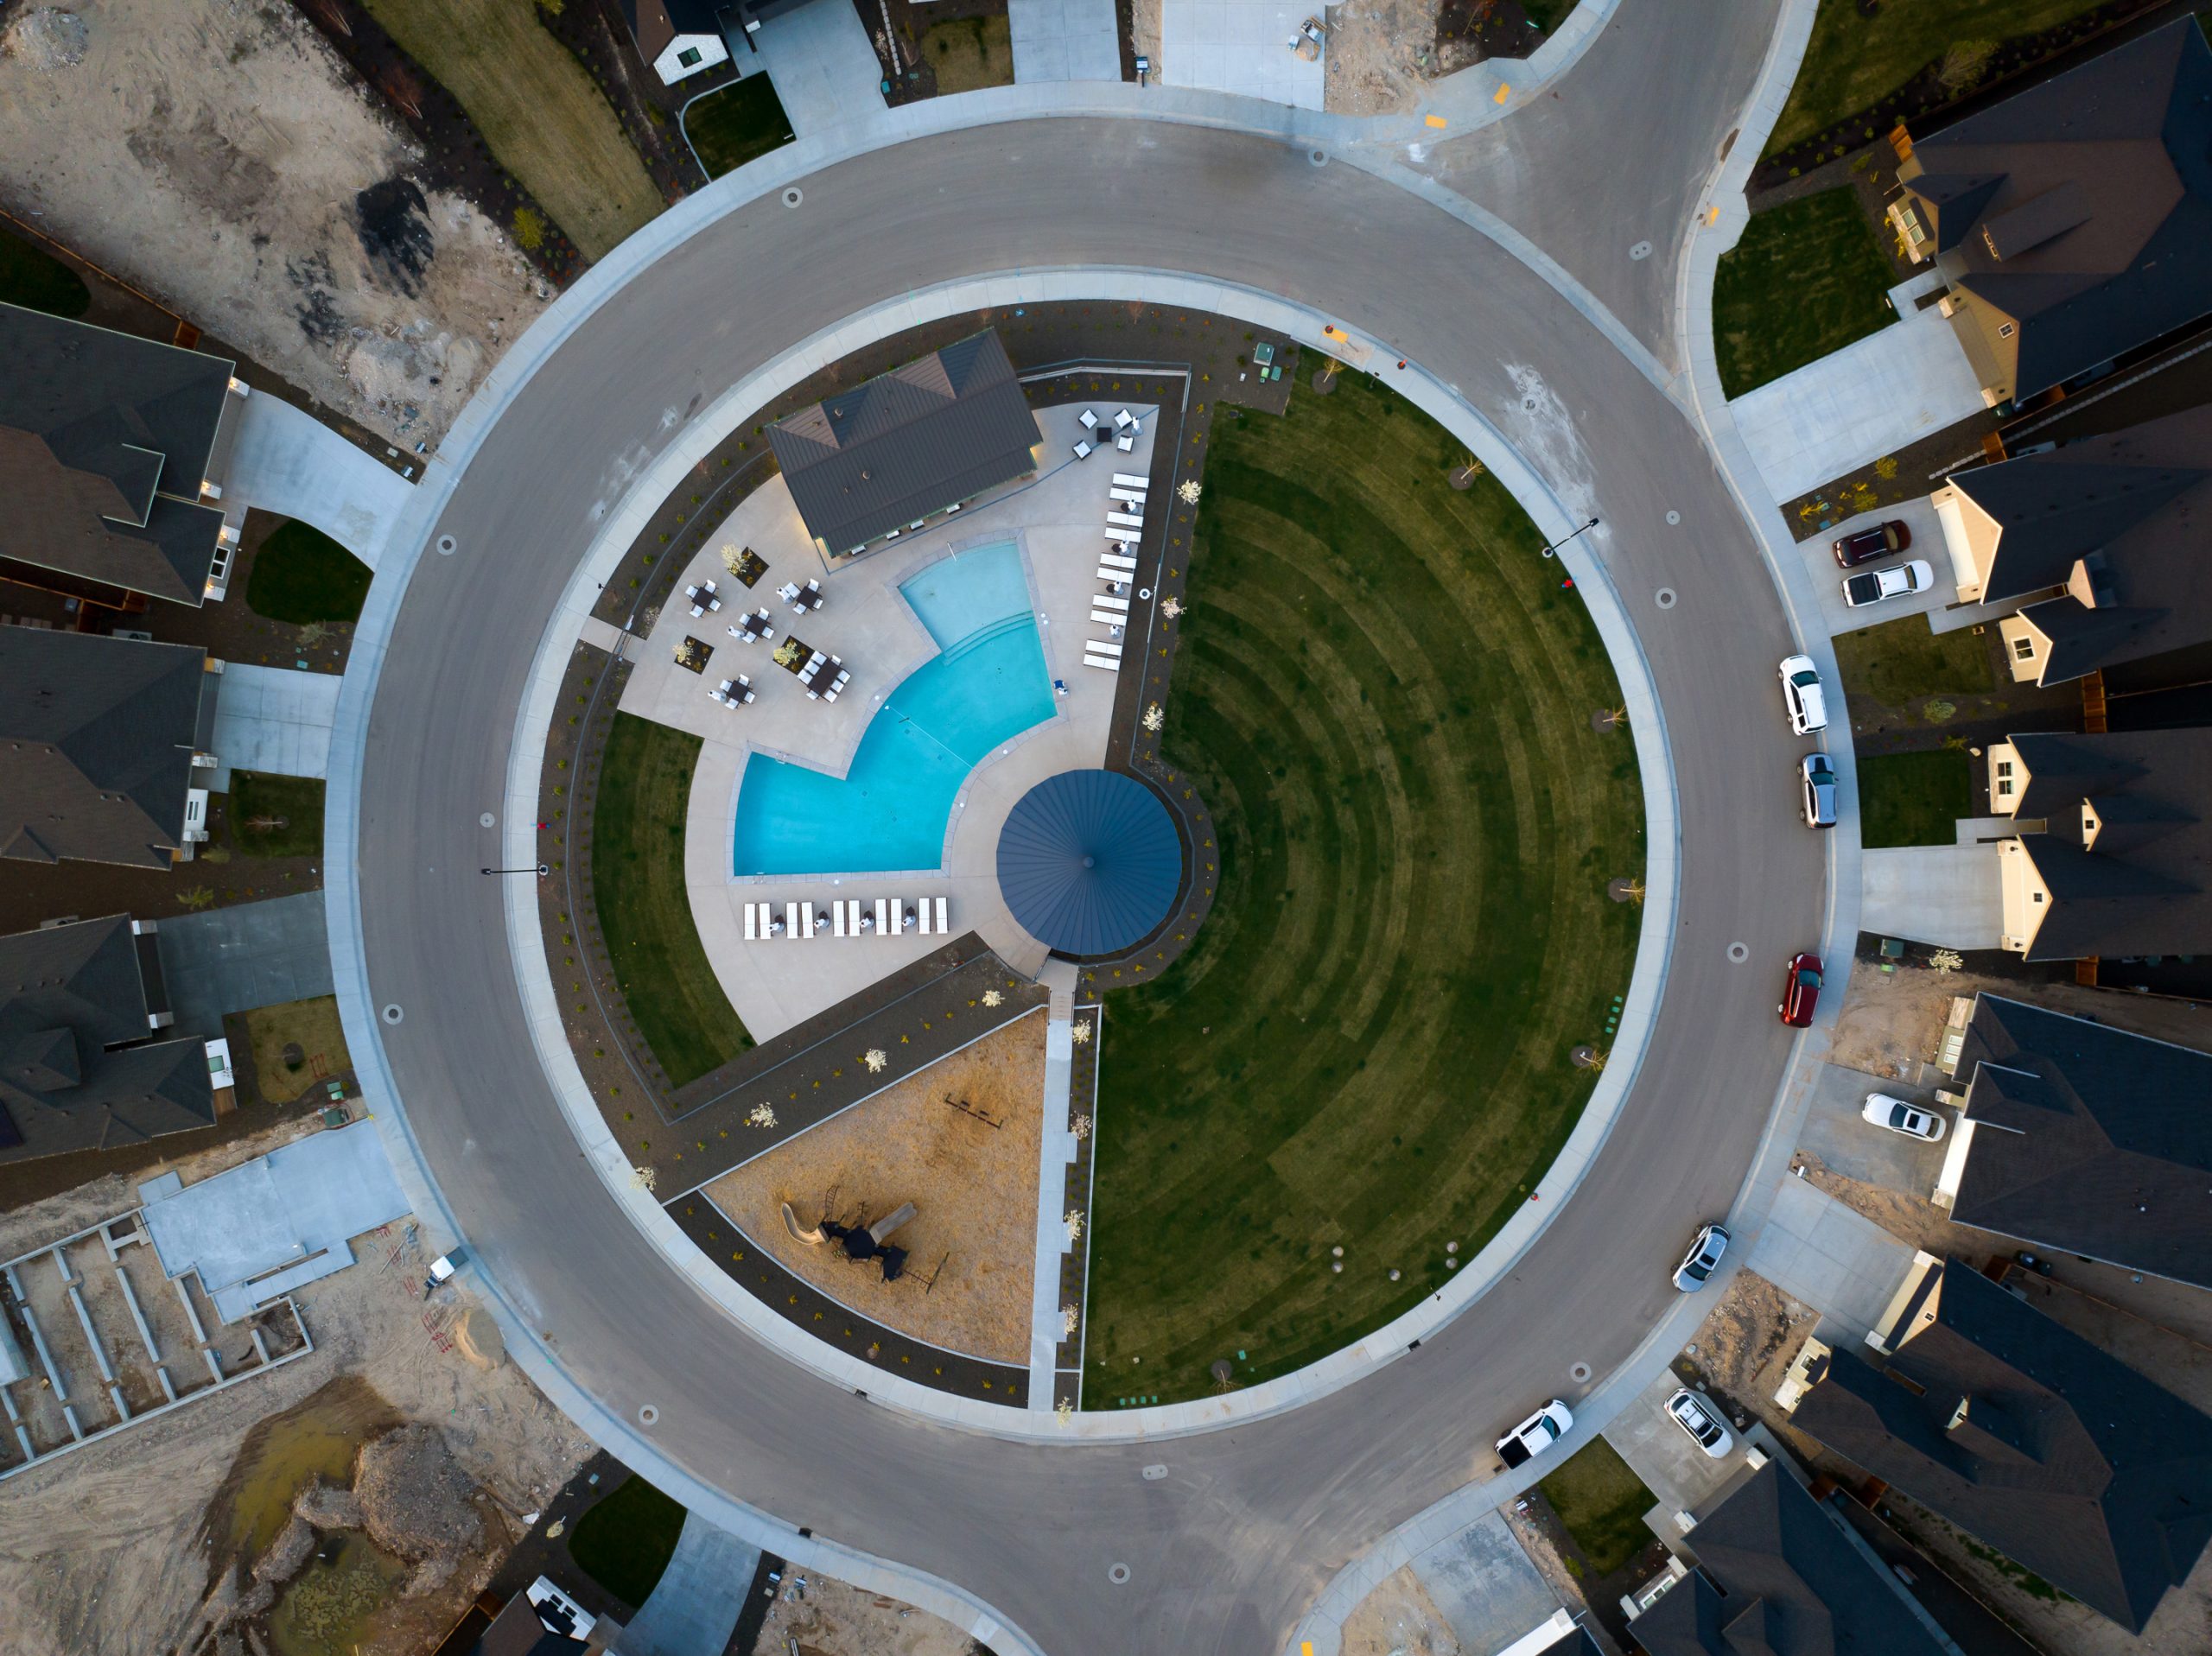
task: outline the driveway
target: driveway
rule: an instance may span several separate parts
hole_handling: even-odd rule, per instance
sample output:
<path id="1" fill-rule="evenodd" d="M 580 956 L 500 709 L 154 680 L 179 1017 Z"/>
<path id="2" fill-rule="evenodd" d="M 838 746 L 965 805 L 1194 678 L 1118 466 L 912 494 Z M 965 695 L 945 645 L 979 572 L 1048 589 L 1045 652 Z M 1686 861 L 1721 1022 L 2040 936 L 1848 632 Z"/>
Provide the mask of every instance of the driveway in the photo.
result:
<path id="1" fill-rule="evenodd" d="M 882 67 L 849 0 L 811 0 L 795 10 L 763 21 L 753 38 L 794 135 L 802 139 L 823 130 L 885 112 L 881 92 Z"/>
<path id="2" fill-rule="evenodd" d="M 1818 1066 L 1797 1144 L 1830 1171 L 1850 1178 L 1923 1197 L 1933 1189 L 1943 1159 L 1946 1143 L 1928 1144 L 1866 1122 L 1859 1114 L 1866 1094 L 1875 1091 L 1927 1107 L 1955 1124 L 1955 1113 L 1935 1102 L 1933 1088 L 1824 1063 Z"/>
<path id="3" fill-rule="evenodd" d="M 1015 82 L 1087 80 L 1119 81 L 1122 78 L 1115 0 L 1007 0 Z"/>
<path id="4" fill-rule="evenodd" d="M 385 539 L 411 495 L 413 485 L 308 414 L 268 394 L 249 396 L 223 486 L 225 504 L 244 504 L 311 524 L 343 545 L 373 569 L 380 560 Z"/>
<path id="5" fill-rule="evenodd" d="M 1160 79 L 1166 85 L 1209 88 L 1318 111 L 1324 107 L 1326 56 L 1309 63 L 1300 59 L 1291 47 L 1304 20 L 1323 11 L 1309 0 L 1162 0 Z"/>
<path id="6" fill-rule="evenodd" d="M 1545 1624 L 1560 1607 L 1557 1599 L 1499 1513 L 1495 1511 L 1413 1558 L 1410 1566 L 1459 1640 L 1465 1656 L 1496 1656 Z"/>
<path id="7" fill-rule="evenodd" d="M 1992 844 L 1972 844 L 1871 848 L 1862 853 L 1861 929 L 1916 942 L 1965 951 L 1998 949 L 2005 931 L 1999 860 Z"/>
<path id="8" fill-rule="evenodd" d="M 1603 1436 L 1656 1497 L 1655 1511 L 1647 1516 L 1659 1538 L 1671 1545 L 1680 1545 L 1681 1532 L 1671 1521 L 1674 1513 L 1695 1510 L 1720 1489 L 1744 1465 L 1744 1434 L 1717 1402 L 1713 1405 L 1737 1439 L 1725 1457 L 1713 1458 L 1664 1411 L 1664 1403 L 1683 1383 L 1671 1370 L 1659 1373 L 1604 1431 Z"/>
<path id="9" fill-rule="evenodd" d="M 1859 1339 L 1878 1324 L 1910 1266 L 1915 1251 L 1874 1223 L 1802 1178 L 1785 1177 L 1747 1263 L 1750 1268 L 1796 1298 L 1815 1307 L 1853 1339 Z"/>
<path id="10" fill-rule="evenodd" d="M 219 762 L 214 790 L 229 792 L 234 770 L 317 778 L 326 775 L 332 729 L 341 681 L 338 675 L 226 662 L 212 739 Z"/>
<path id="11" fill-rule="evenodd" d="M 162 920 L 157 935 L 158 952 L 179 1031 L 209 1038 L 222 1035 L 222 1015 L 332 993 L 333 985 L 322 892 L 308 891 Z"/>

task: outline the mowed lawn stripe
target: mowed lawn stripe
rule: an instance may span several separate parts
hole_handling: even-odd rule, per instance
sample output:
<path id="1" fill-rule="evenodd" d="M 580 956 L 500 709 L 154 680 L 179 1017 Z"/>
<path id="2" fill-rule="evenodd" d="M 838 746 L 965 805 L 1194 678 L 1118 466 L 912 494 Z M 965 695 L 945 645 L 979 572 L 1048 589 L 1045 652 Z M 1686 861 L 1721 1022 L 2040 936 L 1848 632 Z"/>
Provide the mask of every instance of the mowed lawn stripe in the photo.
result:
<path id="1" fill-rule="evenodd" d="M 1586 612 L 1536 553 L 1541 539 L 1492 479 L 1454 493 L 1446 479 L 1461 457 L 1441 429 L 1373 384 L 1345 376 L 1328 399 L 1300 397 L 1291 413 L 1216 424 L 1160 757 L 1208 804 L 1217 873 L 1213 910 L 1188 953 L 1156 982 L 1108 996 L 1101 1065 L 1085 1406 L 1113 1408 L 1120 1397 L 1192 1398 L 1215 1388 L 1209 1365 L 1226 1358 L 1243 1385 L 1312 1362 L 1402 1312 L 1447 1280 L 1446 1241 L 1464 1262 L 1518 1208 L 1571 1129 L 1594 1079 L 1568 1061 L 1577 1043 L 1602 1044 L 1611 996 L 1626 993 L 1637 930 L 1635 907 L 1605 901 L 1606 879 L 1642 872 L 1641 794 L 1629 739 L 1589 726 L 1620 694 Z"/>
<path id="2" fill-rule="evenodd" d="M 595 261 L 663 210 L 665 205 L 607 100 L 569 50 L 537 21 L 536 0 L 363 0 L 372 16 L 464 106 L 498 160 L 544 206 L 586 257 Z"/>

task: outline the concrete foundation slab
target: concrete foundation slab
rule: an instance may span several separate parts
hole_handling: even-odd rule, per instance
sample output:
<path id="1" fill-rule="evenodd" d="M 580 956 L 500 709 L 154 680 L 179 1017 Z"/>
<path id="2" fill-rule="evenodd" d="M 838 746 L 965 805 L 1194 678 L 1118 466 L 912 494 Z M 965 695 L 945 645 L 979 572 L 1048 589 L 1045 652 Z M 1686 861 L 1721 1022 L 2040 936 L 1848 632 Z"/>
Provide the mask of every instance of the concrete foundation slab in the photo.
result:
<path id="1" fill-rule="evenodd" d="M 1297 57 L 1293 47 L 1305 18 L 1323 14 L 1320 8 L 1288 0 L 1162 0 L 1160 81 L 1172 86 L 1208 88 L 1317 111 L 1324 107 L 1327 53 L 1310 63 Z"/>
<path id="2" fill-rule="evenodd" d="M 1113 0 L 1007 0 L 1015 82 L 1084 80 L 1119 81 L 1122 78 L 1118 28 Z"/>
<path id="3" fill-rule="evenodd" d="M 677 1545 L 658 1583 L 615 1643 L 619 1656 L 708 1656 L 723 1650 L 731 1637 L 760 1562 L 760 1550 L 735 1539 L 693 1513 L 687 1513 Z"/>

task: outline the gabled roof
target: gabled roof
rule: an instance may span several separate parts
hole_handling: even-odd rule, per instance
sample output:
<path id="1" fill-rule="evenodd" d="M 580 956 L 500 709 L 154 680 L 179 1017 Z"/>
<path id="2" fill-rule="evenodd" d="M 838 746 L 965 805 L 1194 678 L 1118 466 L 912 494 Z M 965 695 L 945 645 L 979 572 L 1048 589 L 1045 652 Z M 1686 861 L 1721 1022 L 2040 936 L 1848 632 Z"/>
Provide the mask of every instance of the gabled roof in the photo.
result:
<path id="1" fill-rule="evenodd" d="M 2025 954 L 2032 961 L 2191 952 L 2212 946 L 2212 728 L 2082 734 L 2031 733 L 2007 738 L 2027 774 L 2013 815 L 2024 826 L 2040 818 L 2048 828 L 2019 834 L 2018 841 L 2050 899 Z M 2100 824 L 2092 839 L 2083 816 L 2085 804 Z"/>
<path id="2" fill-rule="evenodd" d="M 2212 54 L 2193 19 L 2185 16 L 1916 143 L 1898 176 L 1933 220 L 1939 262 L 1956 287 L 2014 323 L 2012 395 L 2024 398 L 2212 311 Z"/>
<path id="3" fill-rule="evenodd" d="M 2212 1056 L 1984 993 L 1966 1030 L 1955 1075 L 1968 1089 L 1961 1124 L 1974 1124 L 1951 1212 L 1955 1221 L 2037 1245 L 2212 1288 Z"/>
<path id="4" fill-rule="evenodd" d="M 2212 1420 L 1969 1268 L 1948 1261 L 1926 1314 L 1900 1337 L 1886 1370 L 1877 1370 L 1846 1348 L 1834 1351 L 1826 1375 L 1797 1405 L 1792 1423 L 1842 1456 L 2129 1630 L 2139 1632 L 2168 1589 L 2183 1581 L 2212 1537 Z"/>
<path id="5" fill-rule="evenodd" d="M 809 532 L 833 554 L 851 551 L 870 540 L 1031 471 L 1041 435 L 995 331 L 986 330 L 785 418 L 769 429 L 770 443 Z"/>
<path id="6" fill-rule="evenodd" d="M 181 841 L 194 751 L 206 739 L 219 678 L 205 671 L 206 654 L 200 648 L 0 625 L 0 857 L 48 863 L 69 858 L 166 868 Z"/>
<path id="7" fill-rule="evenodd" d="M 0 518 L 0 556 L 185 604 L 201 603 L 222 521 L 221 510 L 200 503 L 200 486 L 214 445 L 234 365 L 227 360 L 0 303 L 0 496 L 10 504 Z"/>
<path id="8" fill-rule="evenodd" d="M 168 1011 L 144 967 L 155 944 L 151 934 L 136 936 L 125 914 L 0 937 L 0 1160 L 14 1160 L 131 1143 L 213 1122 L 212 1084 L 204 1043 L 197 1039 L 154 1039 L 153 1014 Z"/>
<path id="9" fill-rule="evenodd" d="M 1700 1567 L 1630 1623 L 1631 1634 L 1649 1656 L 1942 1656 L 1944 1648 L 1876 1563 L 1853 1539 L 1843 1521 L 1770 1461 L 1700 1520 L 1687 1538 Z"/>

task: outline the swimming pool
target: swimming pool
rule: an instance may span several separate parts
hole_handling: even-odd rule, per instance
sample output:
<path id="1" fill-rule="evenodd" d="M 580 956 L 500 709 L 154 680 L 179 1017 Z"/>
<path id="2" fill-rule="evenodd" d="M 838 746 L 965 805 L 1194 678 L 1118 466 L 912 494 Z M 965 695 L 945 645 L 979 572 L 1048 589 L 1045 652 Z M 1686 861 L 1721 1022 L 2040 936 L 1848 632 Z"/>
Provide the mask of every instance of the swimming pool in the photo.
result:
<path id="1" fill-rule="evenodd" d="M 1008 543 L 976 549 L 938 562 L 902 584 L 901 590 L 941 650 L 901 682 L 874 715 L 843 779 L 755 753 L 747 762 L 739 795 L 732 864 L 737 876 L 919 871 L 940 866 L 950 810 L 969 771 L 996 746 L 1053 715 L 1054 700 L 1018 549 Z"/>

